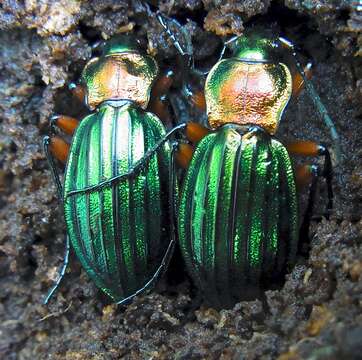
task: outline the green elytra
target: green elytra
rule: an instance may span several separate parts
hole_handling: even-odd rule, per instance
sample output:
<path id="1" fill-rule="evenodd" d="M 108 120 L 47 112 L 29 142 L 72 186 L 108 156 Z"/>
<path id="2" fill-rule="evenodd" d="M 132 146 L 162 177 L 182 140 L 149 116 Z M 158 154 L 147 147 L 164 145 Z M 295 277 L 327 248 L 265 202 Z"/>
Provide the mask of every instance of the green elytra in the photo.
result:
<path id="1" fill-rule="evenodd" d="M 293 264 L 297 248 L 298 238 L 298 220 L 297 201 L 293 170 L 288 153 L 280 142 L 263 133 L 256 133 L 247 139 L 233 126 L 224 126 L 216 132 L 207 136 L 198 144 L 186 175 L 182 189 L 178 216 L 180 247 L 190 274 L 198 287 L 204 294 L 207 301 L 215 306 L 226 307 L 230 306 L 238 300 L 252 295 L 251 285 L 256 285 L 262 280 L 273 280 L 282 274 L 288 264 Z"/>
<path id="2" fill-rule="evenodd" d="M 106 98 L 96 105 L 97 111 L 84 118 L 77 129 L 73 139 L 66 168 L 64 186 L 64 211 L 67 230 L 73 249 L 87 273 L 99 288 L 117 302 L 121 301 L 145 286 L 155 273 L 169 245 L 171 228 L 169 217 L 169 173 L 171 153 L 169 143 L 165 142 L 156 153 L 152 155 L 140 171 L 133 175 L 105 186 L 97 188 L 97 184 L 129 172 L 165 134 L 164 126 L 156 116 L 146 111 L 131 96 L 124 99 Z M 104 84 L 95 81 L 97 75 L 103 76 L 102 69 L 110 61 L 126 55 L 126 68 L 133 76 L 137 76 L 140 66 L 131 62 L 133 54 L 139 54 L 138 47 L 122 38 L 109 43 L 99 59 L 91 61 L 82 74 L 82 80 L 87 90 L 88 101 Z M 142 84 L 145 95 L 143 107 L 147 106 L 151 84 L 157 73 L 157 66 L 152 58 L 143 55 L 141 65 L 150 78 L 147 83 Z M 118 91 L 120 86 L 124 86 L 127 79 L 122 77 L 113 91 Z M 81 191 L 92 186 L 96 188 L 91 191 Z"/>
<path id="3" fill-rule="evenodd" d="M 235 69 L 238 65 L 247 67 L 245 79 L 256 69 L 264 77 L 268 75 L 275 80 L 274 90 L 278 98 L 282 92 L 286 98 L 273 109 L 274 131 L 290 96 L 290 84 L 281 76 L 275 78 L 275 74 L 282 74 L 286 67 L 281 64 L 268 63 L 267 59 L 272 51 L 271 43 L 264 39 L 249 39 L 244 37 L 240 39 L 231 58 L 218 62 L 210 71 L 206 81 L 205 94 L 209 118 L 214 116 L 215 109 L 226 115 L 214 122 L 215 131 L 203 138 L 197 146 L 185 177 L 182 189 L 178 215 L 178 225 L 180 248 L 189 273 L 209 304 L 218 307 L 230 307 L 238 300 L 252 296 L 261 283 L 279 278 L 294 261 L 297 249 L 299 228 L 298 221 L 298 207 L 294 174 L 289 156 L 285 147 L 268 132 L 270 126 L 263 122 L 264 117 L 256 124 L 243 122 L 244 117 L 241 113 L 237 124 L 228 122 L 227 116 L 238 106 L 232 106 L 225 112 L 225 102 L 230 100 L 229 94 L 224 94 L 220 87 L 224 84 L 227 89 L 238 89 L 238 86 L 232 87 L 235 76 Z M 243 95 L 251 89 L 246 81 L 240 96 L 244 100 Z M 249 104 L 245 101 L 242 108 L 247 115 L 248 106 L 255 106 L 255 100 Z M 265 84 L 260 81 L 260 87 L 252 91 L 259 91 Z M 252 116 L 259 109 L 250 111 Z M 265 107 L 260 107 L 261 114 Z"/>

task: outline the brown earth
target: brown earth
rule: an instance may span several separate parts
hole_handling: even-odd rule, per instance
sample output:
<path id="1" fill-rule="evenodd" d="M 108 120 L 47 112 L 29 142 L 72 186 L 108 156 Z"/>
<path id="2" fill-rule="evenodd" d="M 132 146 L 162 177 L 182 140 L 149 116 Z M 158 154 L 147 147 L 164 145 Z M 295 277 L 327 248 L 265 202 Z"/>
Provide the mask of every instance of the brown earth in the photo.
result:
<path id="1" fill-rule="evenodd" d="M 158 6 L 161 11 L 185 23 L 192 38 L 197 62 L 206 63 L 208 59 L 216 59 L 221 42 L 217 36 L 242 33 L 244 29 L 254 24 L 283 33 L 308 50 L 315 60 L 313 82 L 336 124 L 342 140 L 343 161 L 334 180 L 335 202 L 333 216 L 313 224 L 311 232 L 311 249 L 307 258 L 301 257 L 281 288 L 267 291 L 259 300 L 237 303 L 233 309 L 217 311 L 204 305 L 198 308 L 194 290 L 177 258 L 172 264 L 169 273 L 152 293 L 138 298 L 125 309 L 109 305 L 85 274 L 74 255 L 61 288 L 48 307 L 40 303 L 55 279 L 62 255 L 65 228 L 61 211 L 58 207 L 54 188 L 41 146 L 42 137 L 48 132 L 49 116 L 54 112 L 77 114 L 85 112 L 69 96 L 65 84 L 77 78 L 86 61 L 91 55 L 91 43 L 119 32 L 133 31 L 161 64 L 174 62 L 176 54 L 155 19 L 149 19 L 140 2 L 60 0 L 20 1 L 4 0 L 0 5 L 0 250 L 0 358 L 5 359 L 204 359 L 360 359 L 362 351 L 362 254 L 361 250 L 362 154 L 361 98 L 362 92 L 362 12 L 357 9 L 357 2 L 337 1 L 211 1 L 207 0 L 163 1 Z M 278 135 L 281 139 L 304 138 L 330 144 L 330 137 L 304 92 L 299 100 L 288 108 Z M 322 188 L 316 212 L 322 212 L 326 192 Z"/>

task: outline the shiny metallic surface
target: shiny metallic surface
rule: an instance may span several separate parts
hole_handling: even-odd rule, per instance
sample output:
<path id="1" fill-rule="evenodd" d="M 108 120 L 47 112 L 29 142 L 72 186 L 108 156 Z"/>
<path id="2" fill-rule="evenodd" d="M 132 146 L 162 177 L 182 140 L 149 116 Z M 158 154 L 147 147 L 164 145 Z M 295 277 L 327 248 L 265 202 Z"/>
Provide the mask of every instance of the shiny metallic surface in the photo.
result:
<path id="1" fill-rule="evenodd" d="M 157 75 L 158 71 L 157 64 L 153 58 L 149 56 L 145 56 L 133 51 L 128 52 L 112 53 L 108 55 L 92 59 L 85 67 L 82 74 L 82 81 L 86 88 L 86 102 L 90 109 L 94 109 L 101 103 L 106 100 L 132 100 L 142 108 L 146 108 L 150 95 L 151 86 Z"/>
<path id="2" fill-rule="evenodd" d="M 64 210 L 67 229 L 72 245 L 85 270 L 98 286 L 115 301 L 119 301 L 142 287 L 152 276 L 159 264 L 169 242 L 170 227 L 168 210 L 170 147 L 167 143 L 154 155 L 141 172 L 131 178 L 91 193 L 85 193 L 67 197 L 68 192 L 97 184 L 112 177 L 127 172 L 165 133 L 164 127 L 156 116 L 142 110 L 134 104 L 127 103 L 120 106 L 105 102 L 99 107 L 97 112 L 83 119 L 75 134 L 71 148 L 65 176 L 64 195 Z"/>
<path id="3" fill-rule="evenodd" d="M 237 58 L 245 60 L 270 61 L 274 56 L 276 51 L 275 39 L 261 36 L 262 35 L 255 31 L 251 32 L 246 35 L 238 37 L 236 39 L 232 44 L 233 55 L 232 56 L 233 58 Z"/>
<path id="4" fill-rule="evenodd" d="M 282 276 L 288 265 L 293 263 L 295 257 L 298 239 L 298 221 L 296 192 L 293 169 L 287 152 L 282 144 L 265 133 L 256 133 L 248 132 L 243 135 L 232 125 L 226 125 L 203 139 L 198 145 L 184 180 L 179 209 L 179 237 L 181 250 L 190 274 L 208 302 L 217 307 L 230 307 L 238 300 L 247 297 L 251 286 Z"/>
<path id="5" fill-rule="evenodd" d="M 290 72 L 285 64 L 262 63 L 241 61 L 235 58 L 222 60 L 213 67 L 207 78 L 205 86 L 205 94 L 210 127 L 215 129 L 227 123 L 232 123 L 242 125 L 257 125 L 263 128 L 271 134 L 276 132 L 281 115 L 289 100 L 292 90 L 292 81 Z"/>
<path id="6" fill-rule="evenodd" d="M 142 53 L 142 50 L 137 39 L 132 36 L 128 34 L 127 35 L 117 34 L 110 39 L 104 44 L 103 49 L 103 55 L 105 56 L 115 54 L 130 52 Z"/>

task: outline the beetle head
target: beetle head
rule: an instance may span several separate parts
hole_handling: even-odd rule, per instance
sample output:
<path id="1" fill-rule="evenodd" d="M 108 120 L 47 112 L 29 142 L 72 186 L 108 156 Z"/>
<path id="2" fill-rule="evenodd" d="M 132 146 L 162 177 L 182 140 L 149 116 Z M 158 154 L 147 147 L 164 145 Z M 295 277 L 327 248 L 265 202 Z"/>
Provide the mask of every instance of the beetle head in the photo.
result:
<path id="1" fill-rule="evenodd" d="M 274 62 L 278 56 L 277 55 L 277 46 L 273 38 L 263 36 L 261 33 L 255 32 L 256 33 L 245 34 L 241 36 L 237 36 L 229 41 L 229 46 L 232 52 L 232 57 L 240 59 L 244 61 L 259 62 Z"/>
<path id="2" fill-rule="evenodd" d="M 116 35 L 111 39 L 106 42 L 103 48 L 103 56 L 105 56 L 124 53 L 134 52 L 138 53 L 142 53 L 141 47 L 139 41 L 136 40 L 133 36 L 129 35 Z"/>

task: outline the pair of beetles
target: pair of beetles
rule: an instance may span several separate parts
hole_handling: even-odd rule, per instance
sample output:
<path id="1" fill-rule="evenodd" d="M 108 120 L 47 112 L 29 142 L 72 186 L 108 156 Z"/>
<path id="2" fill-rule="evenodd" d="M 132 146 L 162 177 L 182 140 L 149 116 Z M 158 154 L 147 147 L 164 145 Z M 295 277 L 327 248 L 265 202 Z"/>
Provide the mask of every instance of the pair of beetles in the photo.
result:
<path id="1" fill-rule="evenodd" d="M 74 136 L 71 145 L 54 133 L 44 139 L 44 147 L 63 207 L 67 230 L 65 259 L 58 280 L 46 298 L 47 303 L 64 275 L 71 245 L 85 270 L 98 287 L 116 303 L 125 304 L 135 296 L 152 287 L 168 265 L 177 241 L 189 274 L 207 301 L 215 307 L 228 307 L 247 296 L 255 289 L 281 278 L 294 262 L 298 249 L 300 228 L 298 211 L 297 184 L 311 183 L 309 202 L 302 227 L 308 227 L 317 177 L 326 178 L 328 193 L 328 209 L 332 208 L 331 161 L 327 148 L 309 141 L 298 141 L 284 145 L 274 137 L 282 114 L 291 96 L 297 96 L 304 85 L 329 129 L 334 142 L 338 145 L 338 135 L 332 122 L 299 61 L 294 46 L 284 38 L 269 39 L 252 34 L 232 38 L 232 55 L 217 62 L 208 73 L 203 93 L 190 93 L 191 102 L 202 108 L 205 104 L 209 127 L 196 122 L 181 123 L 166 131 L 162 121 L 155 113 L 162 115 L 165 105 L 162 100 L 169 89 L 171 82 L 169 75 L 158 76 L 158 67 L 153 57 L 144 54 L 130 36 L 116 37 L 105 45 L 102 55 L 89 61 L 83 71 L 78 85 L 71 87 L 75 94 L 83 99 L 92 112 L 81 121 L 62 115 L 52 117 L 52 128 Z M 289 155 L 324 156 L 324 166 L 308 165 L 294 167 Z M 60 181 L 54 158 L 66 163 L 64 185 Z M 280 58 L 281 53 L 294 62 L 294 74 Z M 180 167 L 184 169 L 181 181 L 177 175 Z M 175 36 L 165 27 L 175 41 Z"/>

